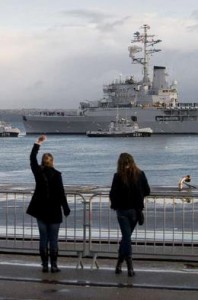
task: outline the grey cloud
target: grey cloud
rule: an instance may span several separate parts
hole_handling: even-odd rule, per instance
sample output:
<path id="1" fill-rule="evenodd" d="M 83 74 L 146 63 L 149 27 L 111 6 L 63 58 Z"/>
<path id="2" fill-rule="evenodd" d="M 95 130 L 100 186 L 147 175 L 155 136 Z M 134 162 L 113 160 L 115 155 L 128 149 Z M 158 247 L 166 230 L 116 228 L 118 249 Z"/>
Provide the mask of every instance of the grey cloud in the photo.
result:
<path id="1" fill-rule="evenodd" d="M 132 17 L 127 16 L 121 19 L 116 20 L 111 22 L 106 22 L 99 24 L 98 24 L 97 28 L 102 31 L 112 31 L 115 27 L 124 25 L 124 24 L 127 20 L 131 18 Z"/>
<path id="2" fill-rule="evenodd" d="M 78 18 L 82 18 L 87 20 L 91 23 L 97 23 L 102 22 L 106 19 L 110 17 L 112 17 L 112 15 L 105 14 L 95 10 L 67 10 L 69 11 L 64 11 L 62 14 L 69 16 L 77 17 Z"/>
<path id="3" fill-rule="evenodd" d="M 198 31 L 198 23 L 192 26 L 187 26 L 187 31 L 191 32 L 196 31 Z"/>
<path id="4" fill-rule="evenodd" d="M 193 20 L 198 22 L 198 10 L 194 10 L 191 14 L 191 16 L 190 16 Z M 197 31 L 198 29 L 198 23 L 195 24 L 191 26 L 189 26 L 188 25 L 187 30 L 191 32 L 192 31 Z"/>
<path id="5" fill-rule="evenodd" d="M 33 90 L 42 89 L 40 88 L 44 87 L 44 81 L 42 80 L 38 80 L 34 82 L 33 81 L 32 85 L 28 86 L 27 89 L 27 90 L 31 91 L 29 90 Z"/>
<path id="6" fill-rule="evenodd" d="M 95 28 L 103 32 L 108 31 L 112 31 L 117 26 L 122 26 L 127 20 L 131 18 L 132 17 L 126 16 L 121 18 L 117 18 L 117 16 L 101 12 L 100 12 L 96 10 L 72 10 L 68 11 L 65 11 L 61 13 L 70 17 L 74 17 L 79 19 L 85 20 L 90 24 L 96 25 L 95 26 Z"/>
<path id="7" fill-rule="evenodd" d="M 198 20 L 198 10 L 194 10 L 191 15 L 192 18 Z"/>
<path id="8" fill-rule="evenodd" d="M 34 83 L 34 87 L 39 88 L 43 86 L 44 85 L 44 81 L 43 80 L 39 80 Z"/>

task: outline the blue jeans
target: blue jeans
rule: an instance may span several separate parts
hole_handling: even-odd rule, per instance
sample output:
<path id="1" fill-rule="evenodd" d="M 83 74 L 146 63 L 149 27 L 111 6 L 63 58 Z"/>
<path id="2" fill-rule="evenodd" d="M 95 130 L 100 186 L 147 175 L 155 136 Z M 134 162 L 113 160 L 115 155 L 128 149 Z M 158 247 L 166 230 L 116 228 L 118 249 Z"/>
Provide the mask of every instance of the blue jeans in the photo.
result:
<path id="1" fill-rule="evenodd" d="M 50 252 L 57 252 L 58 250 L 58 236 L 60 225 L 60 223 L 54 224 L 47 224 L 37 219 L 38 226 L 39 230 L 40 238 L 40 251 L 46 251 L 47 248 L 48 250 L 48 243 L 50 247 Z"/>
<path id="2" fill-rule="evenodd" d="M 120 242 L 119 251 L 119 256 L 124 256 L 124 257 L 133 255 L 132 254 L 131 237 L 131 236 L 137 223 L 137 213 L 135 209 L 131 209 L 127 210 L 117 210 L 117 217 L 120 228 L 122 234 L 122 238 Z"/>

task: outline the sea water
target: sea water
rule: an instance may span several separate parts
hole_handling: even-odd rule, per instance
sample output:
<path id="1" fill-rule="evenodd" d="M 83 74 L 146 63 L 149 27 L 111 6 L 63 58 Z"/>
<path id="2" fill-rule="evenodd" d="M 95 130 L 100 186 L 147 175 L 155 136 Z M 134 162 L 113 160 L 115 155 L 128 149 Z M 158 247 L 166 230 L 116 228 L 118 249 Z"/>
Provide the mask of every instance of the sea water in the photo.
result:
<path id="1" fill-rule="evenodd" d="M 151 185 L 174 186 L 178 186 L 178 182 L 184 175 L 191 175 L 192 180 L 191 183 L 197 185 L 198 183 L 198 136 L 194 135 L 153 135 L 149 137 L 123 138 L 90 138 L 85 136 L 71 135 L 49 135 L 41 147 L 38 156 L 39 163 L 44 152 L 50 152 L 54 155 L 55 161 L 55 167 L 62 173 L 64 185 L 89 185 L 110 186 L 114 172 L 116 172 L 118 156 L 123 152 L 127 152 L 133 155 L 136 162 L 140 169 L 144 170 L 149 182 Z M 34 184 L 34 179 L 30 169 L 29 155 L 32 147 L 38 136 L 32 135 L 30 136 L 22 135 L 17 138 L 0 138 L 0 184 Z"/>

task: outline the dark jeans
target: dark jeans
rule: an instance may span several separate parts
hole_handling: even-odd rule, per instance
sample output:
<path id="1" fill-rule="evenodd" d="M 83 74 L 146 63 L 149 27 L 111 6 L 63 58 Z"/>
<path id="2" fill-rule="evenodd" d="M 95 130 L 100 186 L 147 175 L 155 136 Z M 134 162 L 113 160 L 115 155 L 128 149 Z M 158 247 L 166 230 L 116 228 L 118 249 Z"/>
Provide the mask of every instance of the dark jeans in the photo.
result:
<path id="1" fill-rule="evenodd" d="M 127 210 L 117 210 L 117 217 L 122 235 L 122 237 L 119 248 L 119 256 L 124 256 L 124 257 L 133 255 L 132 254 L 131 237 L 131 236 L 137 223 L 137 213 L 135 209 L 131 209 Z"/>
<path id="2" fill-rule="evenodd" d="M 54 224 L 47 224 L 37 219 L 38 226 L 39 230 L 40 238 L 40 251 L 46 251 L 44 250 L 48 249 L 48 242 L 50 247 L 50 252 L 54 252 L 58 251 L 58 236 L 60 225 L 60 223 Z"/>

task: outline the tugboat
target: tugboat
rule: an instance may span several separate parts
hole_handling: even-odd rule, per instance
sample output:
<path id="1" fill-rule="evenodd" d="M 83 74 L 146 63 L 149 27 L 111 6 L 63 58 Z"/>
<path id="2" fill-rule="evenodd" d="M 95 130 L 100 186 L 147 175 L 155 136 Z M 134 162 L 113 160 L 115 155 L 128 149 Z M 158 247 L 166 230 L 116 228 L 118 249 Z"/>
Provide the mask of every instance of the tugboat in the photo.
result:
<path id="1" fill-rule="evenodd" d="M 20 130 L 19 129 L 14 127 L 7 123 L 3 121 L 0 121 L 0 137 L 18 137 L 20 132 Z"/>
<path id="2" fill-rule="evenodd" d="M 116 120 L 116 122 L 112 121 L 109 126 L 108 130 L 86 131 L 86 135 L 89 137 L 150 137 L 153 132 L 154 131 L 150 128 L 139 128 L 139 127 L 136 121 L 131 122 L 128 120 L 123 118 L 119 118 L 117 115 Z"/>

